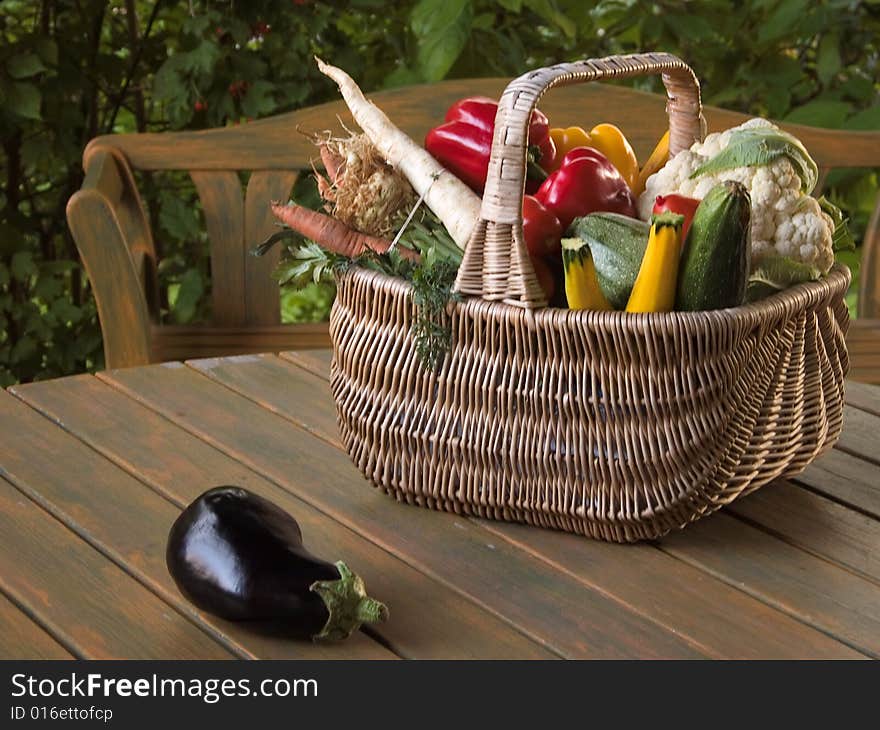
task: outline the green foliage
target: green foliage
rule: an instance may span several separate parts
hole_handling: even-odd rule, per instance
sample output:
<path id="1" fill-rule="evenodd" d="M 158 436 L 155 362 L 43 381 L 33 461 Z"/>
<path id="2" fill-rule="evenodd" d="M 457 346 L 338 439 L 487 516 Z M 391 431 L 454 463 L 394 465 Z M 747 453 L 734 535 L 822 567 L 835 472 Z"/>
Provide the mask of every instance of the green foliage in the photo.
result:
<path id="1" fill-rule="evenodd" d="M 64 219 L 65 202 L 82 184 L 81 154 L 88 140 L 102 133 L 206 128 L 233 124 L 336 98 L 335 88 L 313 66 L 315 53 L 350 71 L 366 91 L 450 77 L 513 76 L 536 67 L 567 60 L 641 50 L 667 50 L 683 56 L 699 74 L 706 103 L 801 123 L 857 129 L 880 128 L 879 67 L 880 5 L 852 0 L 668 0 L 649 3 L 627 0 L 414 0 L 398 3 L 364 0 L 350 2 L 194 0 L 176 3 L 134 0 L 4 0 L 0 28 L 0 158 L 5 174 L 0 199 L 0 384 L 94 369 L 102 365 L 99 325 L 89 287 Z M 159 271 L 163 319 L 173 322 L 199 322 L 210 315 L 210 269 L 207 238 L 195 190 L 185 174 L 141 174 L 138 179 L 161 255 Z M 876 172 L 840 171 L 831 176 L 829 199 L 847 211 L 857 240 L 862 234 L 879 187 Z M 300 293 L 282 292 L 284 318 L 326 316 L 333 285 L 313 285 Z M 659 91 L 658 78 L 632 81 L 638 88 Z M 599 120 L 600 110 L 588 111 L 587 125 Z"/>
<path id="2" fill-rule="evenodd" d="M 449 350 L 452 339 L 451 323 L 446 313 L 447 307 L 451 301 L 458 300 L 460 295 L 452 291 L 461 260 L 458 254 L 451 256 L 437 244 L 421 249 L 422 259 L 409 273 L 412 284 L 412 296 L 416 311 L 411 328 L 417 354 L 423 366 L 429 369 L 435 369 L 439 367 Z"/>
<path id="3" fill-rule="evenodd" d="M 300 289 L 290 288 L 282 290 L 281 303 L 282 323 L 317 322 L 326 320 L 335 296 L 335 286 L 331 283 L 311 283 Z"/>
<path id="4" fill-rule="evenodd" d="M 473 3 L 469 0 L 420 0 L 413 9 L 411 24 L 412 31 L 417 41 L 417 66 L 422 78 L 427 81 L 438 81 L 445 77 L 466 45 L 472 30 L 473 18 Z"/>
<path id="5" fill-rule="evenodd" d="M 276 271 L 276 275 L 281 285 L 289 285 L 294 289 L 301 289 L 310 283 L 317 285 L 322 283 L 332 283 L 334 270 L 344 258 L 329 252 L 309 239 L 288 247 L 288 252 L 285 259 Z"/>

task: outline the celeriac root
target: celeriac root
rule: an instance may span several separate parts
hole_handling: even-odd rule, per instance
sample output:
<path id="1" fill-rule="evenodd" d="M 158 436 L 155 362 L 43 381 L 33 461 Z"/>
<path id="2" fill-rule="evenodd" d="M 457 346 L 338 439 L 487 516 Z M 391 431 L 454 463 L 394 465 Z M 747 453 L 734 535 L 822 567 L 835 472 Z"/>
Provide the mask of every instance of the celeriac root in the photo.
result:
<path id="1" fill-rule="evenodd" d="M 325 210 L 353 229 L 381 238 L 392 238 L 397 231 L 395 223 L 401 211 L 410 211 L 417 199 L 417 195 L 403 174 L 388 164 L 365 134 L 351 134 L 346 137 L 336 137 L 329 130 L 318 134 L 308 135 L 318 147 L 327 174 L 326 178 L 315 170 L 318 190 L 325 203 Z"/>

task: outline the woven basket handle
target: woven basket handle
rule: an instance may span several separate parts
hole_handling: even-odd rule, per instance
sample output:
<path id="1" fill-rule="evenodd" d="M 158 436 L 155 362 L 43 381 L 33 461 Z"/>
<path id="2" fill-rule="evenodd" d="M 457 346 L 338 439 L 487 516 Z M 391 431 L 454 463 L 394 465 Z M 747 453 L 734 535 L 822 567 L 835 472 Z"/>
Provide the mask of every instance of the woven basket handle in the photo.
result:
<path id="1" fill-rule="evenodd" d="M 646 53 L 561 64 L 524 74 L 510 83 L 499 100 L 487 180 L 479 219 L 468 243 L 456 282 L 457 292 L 491 301 L 502 300 L 507 303 L 531 309 L 546 306 L 547 300 L 539 284 L 525 247 L 522 230 L 522 198 L 524 190 L 528 124 L 532 113 L 544 92 L 552 87 L 611 78 L 623 78 L 650 73 L 661 73 L 668 97 L 667 109 L 670 127 L 670 157 L 703 138 L 699 82 L 690 68 L 677 57 L 664 53 Z"/>

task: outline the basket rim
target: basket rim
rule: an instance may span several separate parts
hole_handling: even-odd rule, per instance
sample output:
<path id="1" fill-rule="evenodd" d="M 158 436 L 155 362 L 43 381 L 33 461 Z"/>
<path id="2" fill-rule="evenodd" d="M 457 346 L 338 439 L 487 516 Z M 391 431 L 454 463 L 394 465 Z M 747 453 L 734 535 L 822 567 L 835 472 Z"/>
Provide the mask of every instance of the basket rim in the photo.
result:
<path id="1" fill-rule="evenodd" d="M 731 308 L 693 312 L 632 313 L 623 311 L 574 310 L 550 307 L 535 309 L 528 309 L 501 301 L 491 301 L 478 297 L 465 297 L 449 304 L 454 309 L 515 319 L 526 318 L 538 326 L 548 325 L 556 328 L 610 326 L 623 331 L 639 334 L 677 329 L 698 330 L 715 326 L 730 326 L 751 327 L 758 323 L 789 316 L 793 313 L 813 309 L 823 302 L 828 303 L 835 299 L 843 299 L 851 280 L 851 272 L 847 266 L 836 262 L 826 275 L 819 280 L 795 285 L 758 301 Z M 405 279 L 377 271 L 356 266 L 336 275 L 339 280 L 350 278 L 397 295 L 409 295 L 413 285 Z"/>

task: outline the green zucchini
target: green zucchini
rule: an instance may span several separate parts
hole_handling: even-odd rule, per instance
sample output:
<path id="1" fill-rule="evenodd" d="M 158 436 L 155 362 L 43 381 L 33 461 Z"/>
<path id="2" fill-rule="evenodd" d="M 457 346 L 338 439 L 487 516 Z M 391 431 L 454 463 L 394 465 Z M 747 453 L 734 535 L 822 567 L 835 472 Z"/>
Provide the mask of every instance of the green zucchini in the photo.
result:
<path id="1" fill-rule="evenodd" d="M 568 231 L 589 246 L 601 290 L 610 305 L 618 311 L 625 308 L 638 273 L 647 245 L 650 227 L 646 222 L 616 213 L 596 212 L 575 220 Z"/>
<path id="2" fill-rule="evenodd" d="M 679 269 L 676 303 L 676 311 L 702 311 L 739 306 L 744 302 L 749 270 L 750 248 L 750 197 L 745 187 L 736 181 L 725 181 L 712 188 L 697 208 L 686 239 Z"/>

